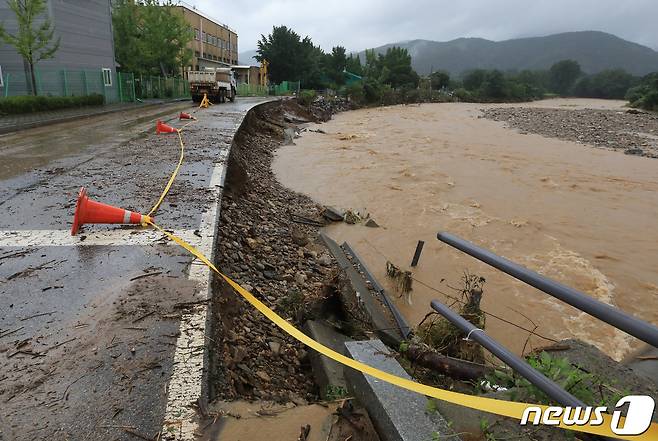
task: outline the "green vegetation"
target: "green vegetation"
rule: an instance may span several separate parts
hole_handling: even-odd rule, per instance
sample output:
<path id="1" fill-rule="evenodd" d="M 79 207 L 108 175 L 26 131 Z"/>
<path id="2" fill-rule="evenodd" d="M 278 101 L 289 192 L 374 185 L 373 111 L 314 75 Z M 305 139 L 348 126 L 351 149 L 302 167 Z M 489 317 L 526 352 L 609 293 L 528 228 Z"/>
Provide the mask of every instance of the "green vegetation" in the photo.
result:
<path id="1" fill-rule="evenodd" d="M 75 107 L 101 105 L 105 104 L 103 95 L 95 94 L 94 95 L 70 97 L 40 96 L 21 96 L 9 97 L 0 99 L 0 115 L 17 114 L 56 110 Z"/>
<path id="2" fill-rule="evenodd" d="M 347 56 L 345 48 L 340 46 L 333 47 L 331 53 L 325 53 L 319 46 L 315 46 L 309 36 L 302 38 L 299 34 L 285 26 L 275 26 L 269 36 L 262 35 L 258 45 L 258 54 L 255 58 L 260 61 L 268 60 L 270 82 L 277 83 L 285 81 L 300 81 L 303 89 L 319 89 L 328 88 L 348 94 L 360 104 L 377 103 L 392 104 L 404 101 L 405 96 L 419 85 L 419 76 L 411 67 L 411 57 L 407 51 L 396 47 L 390 48 L 386 53 L 377 55 L 373 52 L 367 52 L 365 65 L 361 65 L 361 60 L 354 55 Z M 346 78 L 346 71 L 357 76 L 365 76 L 365 80 L 348 82 Z"/>
<path id="3" fill-rule="evenodd" d="M 572 92 L 574 96 L 583 97 L 613 99 L 624 99 L 626 94 L 631 87 L 637 84 L 638 80 L 633 76 L 622 69 L 615 69 L 613 70 L 606 70 L 594 75 L 583 76 L 577 81 L 573 87 Z"/>
<path id="4" fill-rule="evenodd" d="M 329 384 L 326 388 L 326 400 L 330 401 L 334 401 L 346 398 L 348 394 L 347 390 L 343 387 Z"/>
<path id="5" fill-rule="evenodd" d="M 554 64 L 549 70 L 550 83 L 552 91 L 560 95 L 565 95 L 570 92 L 577 79 L 581 77 L 583 74 L 579 63 L 573 60 L 563 60 Z"/>
<path id="6" fill-rule="evenodd" d="M 193 32 L 183 18 L 175 9 L 172 1 L 145 0 L 141 1 L 129 0 L 114 0 L 112 11 L 112 19 L 114 34 L 116 59 L 121 66 L 122 71 L 131 72 L 137 75 L 158 75 L 166 77 L 179 74 L 183 67 L 189 65 L 192 58 L 192 51 L 186 47 L 193 38 Z"/>
<path id="7" fill-rule="evenodd" d="M 353 54 L 347 55 L 344 47 L 336 46 L 327 54 L 307 36 L 303 38 L 287 26 L 277 26 L 268 36 L 263 35 L 258 44 L 258 54 L 255 59 L 269 61 L 270 82 L 300 81 L 303 89 L 329 89 L 338 94 L 349 97 L 355 105 L 388 105 L 404 103 L 459 101 L 474 102 L 518 102 L 535 100 L 550 96 L 568 96 L 613 99 L 623 99 L 629 91 L 628 99 L 640 107 L 651 109 L 658 107 L 658 74 L 649 75 L 638 85 L 640 79 L 621 69 L 608 69 L 592 75 L 584 74 L 578 61 L 567 59 L 556 62 L 549 69 L 538 70 L 505 71 L 494 69 L 474 69 L 464 72 L 458 77 L 452 76 L 448 70 L 439 70 L 423 78 L 414 71 L 410 54 L 406 48 L 394 46 L 378 53 L 374 50 L 366 50 L 361 57 Z M 315 98 L 315 94 L 305 93 L 299 98 L 305 106 Z"/>
<path id="8" fill-rule="evenodd" d="M 60 45 L 60 39 L 53 41 L 54 30 L 49 19 L 41 20 L 40 24 L 36 23 L 47 9 L 44 0 L 7 0 L 8 6 L 16 16 L 18 25 L 17 34 L 9 34 L 0 24 L 0 41 L 15 47 L 16 51 L 21 55 L 29 67 L 31 82 L 30 86 L 32 93 L 36 95 L 36 81 L 34 69 L 35 64 L 42 60 L 53 58 Z"/>
<path id="9" fill-rule="evenodd" d="M 589 405 L 613 405 L 625 394 L 610 386 L 604 379 L 573 366 L 566 358 L 554 358 L 546 352 L 541 352 L 540 354 L 527 357 L 527 362 L 535 369 L 559 385 L 565 390 Z M 486 378 L 489 383 L 510 389 L 511 399 L 515 401 L 525 401 L 540 404 L 553 404 L 552 400 L 543 392 L 524 378 L 513 373 L 496 370 L 493 374 Z"/>
<path id="10" fill-rule="evenodd" d="M 646 110 L 651 110 L 658 111 L 658 72 L 654 72 L 642 78 L 639 85 L 638 85 L 629 89 L 626 95 L 626 99 L 630 102 L 632 107 L 642 108 Z"/>

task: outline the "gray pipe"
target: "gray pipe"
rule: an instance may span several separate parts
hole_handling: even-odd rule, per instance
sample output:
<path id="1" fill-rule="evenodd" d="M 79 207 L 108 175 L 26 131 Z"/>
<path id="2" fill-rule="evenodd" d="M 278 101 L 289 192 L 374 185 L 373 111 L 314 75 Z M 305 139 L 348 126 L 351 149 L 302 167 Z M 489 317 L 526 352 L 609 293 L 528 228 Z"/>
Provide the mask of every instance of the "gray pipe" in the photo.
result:
<path id="1" fill-rule="evenodd" d="M 441 232 L 436 236 L 439 240 L 472 256 L 566 303 L 601 320 L 653 346 L 658 348 L 658 327 L 638 319 L 616 308 L 595 299 L 579 291 L 559 283 L 475 245 L 450 233 Z"/>
<path id="2" fill-rule="evenodd" d="M 443 304 L 436 300 L 431 301 L 431 307 L 460 329 L 467 334 L 468 338 L 477 342 L 510 367 L 516 372 L 525 378 L 552 399 L 563 406 L 578 407 L 585 407 L 586 405 L 539 372 L 534 369 L 523 360 L 512 353 L 472 324 Z"/>

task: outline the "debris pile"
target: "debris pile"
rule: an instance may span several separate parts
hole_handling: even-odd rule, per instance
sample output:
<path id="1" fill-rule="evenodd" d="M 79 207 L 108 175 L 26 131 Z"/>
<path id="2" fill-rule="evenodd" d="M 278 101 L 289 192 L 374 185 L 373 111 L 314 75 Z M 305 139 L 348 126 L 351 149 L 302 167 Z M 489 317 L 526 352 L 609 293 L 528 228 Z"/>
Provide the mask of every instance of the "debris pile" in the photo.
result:
<path id="1" fill-rule="evenodd" d="M 427 315 L 423 321 L 418 325 L 417 334 L 422 342 L 445 355 L 472 362 L 481 363 L 485 361 L 482 346 L 468 339 L 464 332 L 439 315 L 433 313 Z M 480 308 L 480 303 L 482 298 L 485 279 L 474 274 L 466 273 L 462 278 L 463 286 L 461 292 L 459 314 L 478 328 L 484 330 L 486 319 L 484 312 Z"/>

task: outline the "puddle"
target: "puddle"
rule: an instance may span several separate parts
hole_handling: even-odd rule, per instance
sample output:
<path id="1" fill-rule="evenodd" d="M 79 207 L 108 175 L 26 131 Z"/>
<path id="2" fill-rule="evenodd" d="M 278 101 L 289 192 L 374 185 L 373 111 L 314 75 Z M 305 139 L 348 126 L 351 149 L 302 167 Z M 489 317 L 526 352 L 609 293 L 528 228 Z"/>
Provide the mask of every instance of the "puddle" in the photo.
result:
<path id="1" fill-rule="evenodd" d="M 367 210 L 382 228 L 336 224 L 327 228 L 327 233 L 337 241 L 348 240 L 390 291 L 395 291 L 384 275 L 387 258 L 399 266 L 409 266 L 418 239 L 427 242 L 414 276 L 434 289 L 415 283 L 410 306 L 405 299 L 397 299 L 398 307 L 414 326 L 427 314 L 431 299 L 449 302 L 465 271 L 486 277 L 483 309 L 554 339 L 577 337 L 594 344 L 618 360 L 640 344 L 635 339 L 481 263 L 437 241 L 437 231 L 451 232 L 650 322 L 658 324 L 658 298 L 649 287 L 658 285 L 657 258 L 658 178 L 654 161 L 540 136 L 520 134 L 496 122 L 478 118 L 482 104 L 431 104 L 358 110 L 337 115 L 332 121 L 310 129 L 322 128 L 326 133 L 304 132 L 296 144 L 280 148 L 273 167 L 283 185 L 309 195 L 322 204 Z M 488 333 L 519 354 L 526 343 L 527 333 L 491 317 L 487 318 Z M 620 102 L 571 99 L 532 103 L 533 107 L 621 108 Z M 526 348 L 539 346 L 548 342 L 532 337 Z"/>
<path id="2" fill-rule="evenodd" d="M 262 439 L 265 433 L 270 440 L 299 440 L 300 428 L 307 425 L 312 426 L 306 441 L 327 441 L 332 423 L 332 414 L 336 407 L 315 405 L 297 406 L 293 404 L 288 406 L 259 402 L 252 403 L 240 401 L 228 403 L 216 403 L 212 405 L 212 411 L 224 416 L 218 418 L 204 430 L 203 441 L 249 441 Z"/>

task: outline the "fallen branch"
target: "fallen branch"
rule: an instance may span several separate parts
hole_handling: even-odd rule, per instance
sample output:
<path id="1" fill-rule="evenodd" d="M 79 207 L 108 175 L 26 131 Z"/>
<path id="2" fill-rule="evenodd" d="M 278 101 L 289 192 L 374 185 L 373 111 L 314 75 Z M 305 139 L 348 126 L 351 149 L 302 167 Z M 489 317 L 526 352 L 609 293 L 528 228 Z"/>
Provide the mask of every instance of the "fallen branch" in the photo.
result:
<path id="1" fill-rule="evenodd" d="M 162 271 L 157 271 L 155 272 L 147 273 L 133 277 L 134 278 L 132 278 L 128 280 L 133 281 L 141 279 L 152 276 L 154 276 L 162 274 Z"/>
<path id="2" fill-rule="evenodd" d="M 51 315 L 57 312 L 58 311 L 50 311 L 52 312 L 41 313 L 30 316 L 20 319 L 20 321 L 26 321 L 35 318 L 48 315 Z"/>
<path id="3" fill-rule="evenodd" d="M 479 364 L 443 355 L 421 346 L 414 345 L 407 348 L 403 353 L 407 359 L 429 369 L 440 372 L 452 378 L 459 380 L 476 380 L 482 378 L 487 374 L 493 371 L 492 368 Z"/>
<path id="4" fill-rule="evenodd" d="M 11 331 L 4 331 L 0 332 L 0 338 L 3 338 L 16 333 L 25 328 L 22 326 L 18 328 Z"/>

